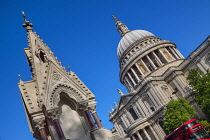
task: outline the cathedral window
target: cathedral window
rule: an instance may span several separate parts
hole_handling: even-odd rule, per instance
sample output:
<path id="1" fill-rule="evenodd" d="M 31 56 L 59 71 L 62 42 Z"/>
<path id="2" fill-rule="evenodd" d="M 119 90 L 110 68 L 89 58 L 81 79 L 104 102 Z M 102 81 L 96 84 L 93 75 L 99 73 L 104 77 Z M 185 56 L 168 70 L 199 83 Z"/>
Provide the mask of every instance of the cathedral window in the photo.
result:
<path id="1" fill-rule="evenodd" d="M 138 119 L 138 117 L 136 113 L 132 107 L 129 109 L 129 111 L 131 115 L 134 120 Z"/>
<path id="2" fill-rule="evenodd" d="M 155 110 L 155 108 L 154 107 L 150 107 L 151 111 L 154 112 Z"/>
<path id="3" fill-rule="evenodd" d="M 46 62 L 45 57 L 45 53 L 41 51 L 40 50 L 40 55 L 39 55 L 41 60 L 43 60 L 41 61 L 45 63 Z"/>

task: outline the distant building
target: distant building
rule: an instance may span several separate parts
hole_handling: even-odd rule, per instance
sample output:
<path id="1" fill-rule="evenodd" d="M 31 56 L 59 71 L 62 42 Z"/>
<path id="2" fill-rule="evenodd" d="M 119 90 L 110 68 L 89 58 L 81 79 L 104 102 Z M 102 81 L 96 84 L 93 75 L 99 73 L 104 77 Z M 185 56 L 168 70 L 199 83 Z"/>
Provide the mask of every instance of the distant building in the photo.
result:
<path id="1" fill-rule="evenodd" d="M 62 65 L 54 55 L 47 45 L 43 43 L 39 36 L 33 31 L 32 27 L 33 25 L 28 21 L 23 13 L 25 24 L 22 26 L 25 27 L 27 32 L 28 48 L 24 49 L 28 63 L 31 68 L 32 76 L 32 80 L 24 82 L 20 79 L 20 81 L 18 84 L 20 90 L 23 103 L 25 111 L 29 126 L 34 138 L 41 140 L 118 140 L 119 136 L 115 133 L 112 133 L 110 130 L 104 129 L 96 113 L 96 104 L 94 95 L 85 85 L 78 77 L 74 72 L 70 71 L 70 67 L 67 73 L 65 69 Z"/>
<path id="2" fill-rule="evenodd" d="M 109 112 L 110 120 L 121 137 L 129 137 L 133 140 L 163 140 L 166 134 L 163 127 L 163 120 L 164 108 L 169 101 L 173 99 L 183 98 L 187 99 L 194 108 L 197 113 L 197 118 L 206 118 L 196 103 L 191 89 L 186 78 L 189 70 L 190 69 L 198 68 L 205 73 L 210 67 L 210 37 L 209 37 L 185 59 L 177 48 L 175 44 L 167 40 L 163 40 L 157 37 L 153 34 L 144 30 L 136 30 L 130 31 L 126 25 L 113 16 L 116 23 L 116 27 L 122 38 L 121 39 L 118 45 L 117 52 L 120 68 L 120 82 L 128 89 L 128 94 L 124 94 L 118 89 L 120 96 L 118 104 L 115 103 L 116 109 L 112 109 L 112 112 Z"/>

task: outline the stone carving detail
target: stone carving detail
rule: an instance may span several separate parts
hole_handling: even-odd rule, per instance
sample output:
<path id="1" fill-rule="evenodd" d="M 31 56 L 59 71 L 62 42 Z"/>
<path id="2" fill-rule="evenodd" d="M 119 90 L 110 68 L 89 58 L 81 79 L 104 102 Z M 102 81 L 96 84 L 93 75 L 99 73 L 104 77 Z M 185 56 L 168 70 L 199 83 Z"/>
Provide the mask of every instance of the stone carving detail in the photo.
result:
<path id="1" fill-rule="evenodd" d="M 49 118 L 53 119 L 51 120 L 58 119 L 58 113 L 59 109 L 58 108 L 54 108 L 52 109 L 47 111 L 48 113 Z"/>
<path id="2" fill-rule="evenodd" d="M 79 108 L 80 110 L 84 110 L 88 108 L 88 101 L 84 101 L 79 103 Z"/>
<path id="3" fill-rule="evenodd" d="M 59 74 L 55 72 L 56 73 L 52 74 L 52 87 L 54 85 L 61 80 L 62 76 Z"/>
<path id="4" fill-rule="evenodd" d="M 56 73 L 52 75 L 52 80 L 55 81 L 60 81 L 61 77 L 61 75 L 57 73 Z"/>
<path id="5" fill-rule="evenodd" d="M 40 118 L 38 119 L 33 120 L 35 124 L 35 128 L 36 127 L 39 129 L 45 128 L 43 127 L 46 125 L 45 120 L 45 118 Z"/>
<path id="6" fill-rule="evenodd" d="M 92 112 L 96 111 L 96 102 L 94 101 L 90 101 L 92 102 L 88 102 L 88 108 L 90 112 Z"/>
<path id="7" fill-rule="evenodd" d="M 129 99 L 125 98 L 122 103 L 123 103 L 123 105 L 127 104 L 128 100 Z"/>
<path id="8" fill-rule="evenodd" d="M 81 100 L 86 100 L 86 97 L 85 97 L 80 94 L 79 93 L 79 92 L 70 86 L 69 85 L 59 84 L 59 85 L 55 87 L 50 97 L 50 108 L 56 107 L 58 103 L 60 100 L 60 93 L 65 93 L 71 98 L 78 102 L 83 101 Z"/>

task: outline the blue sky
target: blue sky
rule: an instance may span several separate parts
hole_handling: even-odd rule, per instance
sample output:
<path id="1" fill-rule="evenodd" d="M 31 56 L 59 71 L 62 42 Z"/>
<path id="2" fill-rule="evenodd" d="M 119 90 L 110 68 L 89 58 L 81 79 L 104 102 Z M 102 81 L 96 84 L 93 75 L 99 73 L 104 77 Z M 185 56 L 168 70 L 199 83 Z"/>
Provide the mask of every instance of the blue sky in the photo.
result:
<path id="1" fill-rule="evenodd" d="M 0 120 L 2 121 L 0 127 L 0 140 L 33 140 L 32 135 L 29 131 L 24 112 L 18 87 L 17 88 L 18 78 L 17 74 L 21 74 L 21 78 L 25 81 L 31 80 L 30 68 L 27 63 L 23 49 L 27 47 L 26 32 L 21 26 L 23 22 L 21 10 L 25 11 L 28 20 L 34 24 L 34 29 L 59 59 L 65 67 L 71 66 L 71 70 L 75 72 L 80 78 L 96 96 L 98 114 L 105 128 L 111 129 L 113 125 L 107 121 L 109 120 L 107 111 L 111 110 L 109 106 L 114 106 L 112 102 L 118 102 L 120 96 L 117 92 L 117 88 L 121 88 L 124 93 L 128 93 L 119 81 L 119 65 L 116 53 L 117 45 L 120 40 L 120 36 L 116 29 L 114 21 L 111 16 L 113 13 L 120 20 L 127 25 L 130 30 L 143 29 L 151 32 L 157 36 L 163 39 L 169 40 L 177 44 L 178 49 L 185 57 L 199 45 L 210 33 L 210 1 L 206 0 L 202 0 L 198 1 L 194 0 L 146 0 L 76 0 L 44 1 L 38 0 L 34 1 L 20 0 L 0 0 L 0 16 L 1 20 L 0 25 L 0 45 L 1 49 L 0 62 L 1 67 L 0 71 L 1 75 L 1 93 L 0 103 L 1 111 Z"/>

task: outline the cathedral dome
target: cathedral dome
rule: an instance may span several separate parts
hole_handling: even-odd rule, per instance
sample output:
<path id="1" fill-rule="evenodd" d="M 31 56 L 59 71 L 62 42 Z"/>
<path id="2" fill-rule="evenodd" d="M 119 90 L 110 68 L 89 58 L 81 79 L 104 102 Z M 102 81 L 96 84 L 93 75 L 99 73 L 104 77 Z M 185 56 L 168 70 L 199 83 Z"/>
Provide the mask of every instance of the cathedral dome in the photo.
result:
<path id="1" fill-rule="evenodd" d="M 143 30 L 135 30 L 128 32 L 125 34 L 124 35 L 120 41 L 118 45 L 117 52 L 117 53 L 119 60 L 126 49 L 127 49 L 134 43 L 138 40 L 141 40 L 147 37 L 154 36 L 155 36 L 155 35 L 147 31 Z"/>

